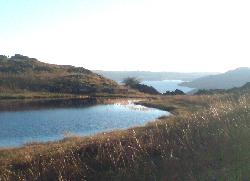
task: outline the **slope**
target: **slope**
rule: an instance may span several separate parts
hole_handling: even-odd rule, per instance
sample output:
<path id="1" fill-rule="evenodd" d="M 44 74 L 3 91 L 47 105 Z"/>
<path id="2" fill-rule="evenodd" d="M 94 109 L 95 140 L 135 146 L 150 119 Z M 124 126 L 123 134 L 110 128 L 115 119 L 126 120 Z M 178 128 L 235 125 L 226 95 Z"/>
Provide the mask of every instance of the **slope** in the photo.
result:
<path id="1" fill-rule="evenodd" d="M 126 88 L 113 81 L 98 74 L 94 73 L 89 70 L 80 67 L 68 66 L 57 65 L 49 64 L 41 62 L 34 58 L 30 58 L 19 54 L 17 54 L 8 59 L 6 56 L 0 56 L 0 93 L 28 92 L 41 92 L 56 93 L 79 94 L 106 93 L 114 94 L 123 93 L 127 93 L 128 91 Z"/>
<path id="2" fill-rule="evenodd" d="M 192 88 L 203 89 L 230 89 L 230 88 L 243 86 L 244 84 L 250 81 L 250 68 L 244 67 L 240 68 L 236 68 L 238 69 L 228 71 L 228 72 L 217 75 L 212 75 L 196 79 L 190 82 L 184 82 L 178 85 L 183 86 L 184 86 Z"/>

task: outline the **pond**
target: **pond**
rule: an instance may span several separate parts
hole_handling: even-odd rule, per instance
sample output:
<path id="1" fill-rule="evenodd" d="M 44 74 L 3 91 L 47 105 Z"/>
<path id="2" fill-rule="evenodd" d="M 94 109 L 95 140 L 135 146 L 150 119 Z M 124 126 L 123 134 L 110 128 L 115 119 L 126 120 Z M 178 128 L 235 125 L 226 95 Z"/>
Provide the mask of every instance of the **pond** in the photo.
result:
<path id="1" fill-rule="evenodd" d="M 134 104 L 135 100 L 124 101 L 110 104 L 101 104 L 95 99 L 71 99 L 69 100 L 37 101 L 35 102 L 16 102 L 0 104 L 1 113 L 0 114 L 0 147 L 15 147 L 22 146 L 26 143 L 38 141 L 41 142 L 54 141 L 62 139 L 68 136 L 85 136 L 116 129 L 126 129 L 131 127 L 144 125 L 150 121 L 154 121 L 159 117 L 163 115 L 167 115 L 171 114 L 168 112 L 150 108 Z"/>

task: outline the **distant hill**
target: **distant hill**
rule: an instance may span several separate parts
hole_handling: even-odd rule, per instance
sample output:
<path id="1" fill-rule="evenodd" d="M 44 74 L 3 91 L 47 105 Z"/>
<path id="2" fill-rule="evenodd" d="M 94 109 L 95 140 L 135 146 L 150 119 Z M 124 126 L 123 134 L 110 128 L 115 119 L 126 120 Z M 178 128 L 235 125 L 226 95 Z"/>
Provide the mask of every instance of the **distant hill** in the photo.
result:
<path id="1" fill-rule="evenodd" d="M 238 87 L 242 86 L 248 82 L 250 82 L 250 68 L 243 67 L 241 68 L 236 68 L 238 69 L 228 71 L 228 72 L 216 75 L 211 75 L 204 77 L 196 79 L 190 82 L 184 82 L 178 85 L 183 86 L 185 86 L 190 88 L 203 89 L 229 89 L 234 87 Z"/>
<path id="2" fill-rule="evenodd" d="M 238 93 L 242 94 L 249 93 L 250 91 L 250 82 L 247 82 L 247 83 L 240 87 L 236 87 L 229 89 L 211 89 L 207 90 L 203 89 L 199 89 L 196 93 L 193 94 L 195 95 L 208 95 L 217 94 L 234 93 Z"/>
<path id="3" fill-rule="evenodd" d="M 84 68 L 71 66 L 66 66 L 43 63 L 34 58 L 30 58 L 19 54 L 16 55 L 9 58 L 5 56 L 0 56 L 0 93 L 8 92 L 25 92 L 23 91 L 40 92 L 60 93 L 79 94 L 102 93 L 104 92 L 113 94 L 116 93 L 126 93 L 128 90 L 114 81 L 104 77 L 104 76 L 94 73 L 91 71 Z"/>
<path id="4" fill-rule="evenodd" d="M 203 72 L 205 73 L 199 72 L 189 73 L 169 72 L 159 72 L 139 71 L 109 71 L 93 70 L 93 72 L 100 74 L 110 79 L 117 81 L 121 81 L 125 78 L 129 76 L 131 77 L 135 77 L 141 80 L 142 81 L 155 81 L 170 80 L 174 80 L 191 81 L 198 78 L 203 77 L 210 75 L 215 75 L 220 73 L 214 72 Z"/>

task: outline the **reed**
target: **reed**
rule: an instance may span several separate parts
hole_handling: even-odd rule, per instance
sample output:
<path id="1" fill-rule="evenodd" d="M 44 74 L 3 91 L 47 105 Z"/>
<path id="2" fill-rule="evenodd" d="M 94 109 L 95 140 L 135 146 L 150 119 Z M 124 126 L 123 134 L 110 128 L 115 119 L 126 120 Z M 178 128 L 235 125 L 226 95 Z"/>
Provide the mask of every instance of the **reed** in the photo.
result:
<path id="1" fill-rule="evenodd" d="M 151 106 L 165 108 L 170 105 L 176 108 L 173 114 L 141 127 L 136 127 L 126 130 L 116 130 L 109 132 L 103 133 L 90 137 L 69 137 L 56 143 L 36 144 L 20 148 L 0 149 L 0 180 L 249 180 L 250 174 L 250 167 L 249 163 L 250 157 L 249 152 L 250 146 L 249 142 L 250 134 L 250 96 L 247 92 L 246 94 L 200 95 L 202 96 L 165 96 L 143 103 Z"/>

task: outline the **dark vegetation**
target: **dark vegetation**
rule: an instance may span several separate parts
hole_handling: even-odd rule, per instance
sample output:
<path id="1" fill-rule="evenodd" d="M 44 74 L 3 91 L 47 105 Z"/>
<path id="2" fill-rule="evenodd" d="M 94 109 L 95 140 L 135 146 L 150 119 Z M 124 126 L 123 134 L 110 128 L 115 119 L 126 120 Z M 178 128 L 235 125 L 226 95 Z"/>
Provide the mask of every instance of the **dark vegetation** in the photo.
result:
<path id="1" fill-rule="evenodd" d="M 141 127 L 137 127 L 126 130 L 115 131 L 90 137 L 70 137 L 57 143 L 33 143 L 28 146 L 20 148 L 0 149 L 0 180 L 92 180 L 90 181 L 101 180 L 250 180 L 250 156 L 249 152 L 250 148 L 249 140 L 250 136 L 250 103 L 249 87 L 245 86 L 240 90 L 229 93 L 210 95 L 188 95 L 156 96 L 150 101 L 142 102 L 142 104 L 167 110 L 172 106 L 172 116 L 163 116 L 157 121 L 149 123 L 145 126 Z"/>
<path id="2" fill-rule="evenodd" d="M 174 91 L 167 91 L 164 93 L 162 94 L 165 95 L 185 95 L 185 93 L 181 90 L 177 89 Z"/>
<path id="3" fill-rule="evenodd" d="M 130 87 L 134 89 L 135 89 L 143 93 L 154 95 L 159 95 L 160 94 L 154 87 L 142 84 L 136 84 Z"/>
<path id="4" fill-rule="evenodd" d="M 153 95 L 158 95 L 160 94 L 154 87 L 145 85 L 140 83 L 142 82 L 141 81 L 135 77 L 127 77 L 123 79 L 122 83 L 123 85 L 139 91 L 140 92 Z"/>
<path id="5" fill-rule="evenodd" d="M 141 80 L 135 77 L 131 77 L 129 76 L 127 77 L 122 80 L 122 84 L 125 86 L 130 87 L 134 86 L 136 84 L 140 84 L 141 82 Z"/>
<path id="6" fill-rule="evenodd" d="M 37 59 L 17 54 L 8 59 L 5 55 L 0 57 L 0 93 L 10 93 L 34 92 L 53 93 L 80 94 L 92 94 L 96 93 L 119 94 L 124 94 L 128 93 L 128 89 L 118 84 L 114 81 L 108 79 L 89 70 L 80 67 L 68 66 L 62 66 L 49 64 L 40 62 Z"/>
<path id="7" fill-rule="evenodd" d="M 142 84 L 141 85 L 141 81 L 135 77 L 127 77 L 123 79 L 122 84 L 125 86 L 127 86 L 131 88 L 139 91 L 140 92 L 153 95 L 161 95 L 161 93 L 158 92 L 154 87 Z M 165 91 L 167 92 L 162 94 L 163 95 L 184 95 L 186 94 L 182 91 L 178 89 L 174 90 L 176 91 Z"/>

